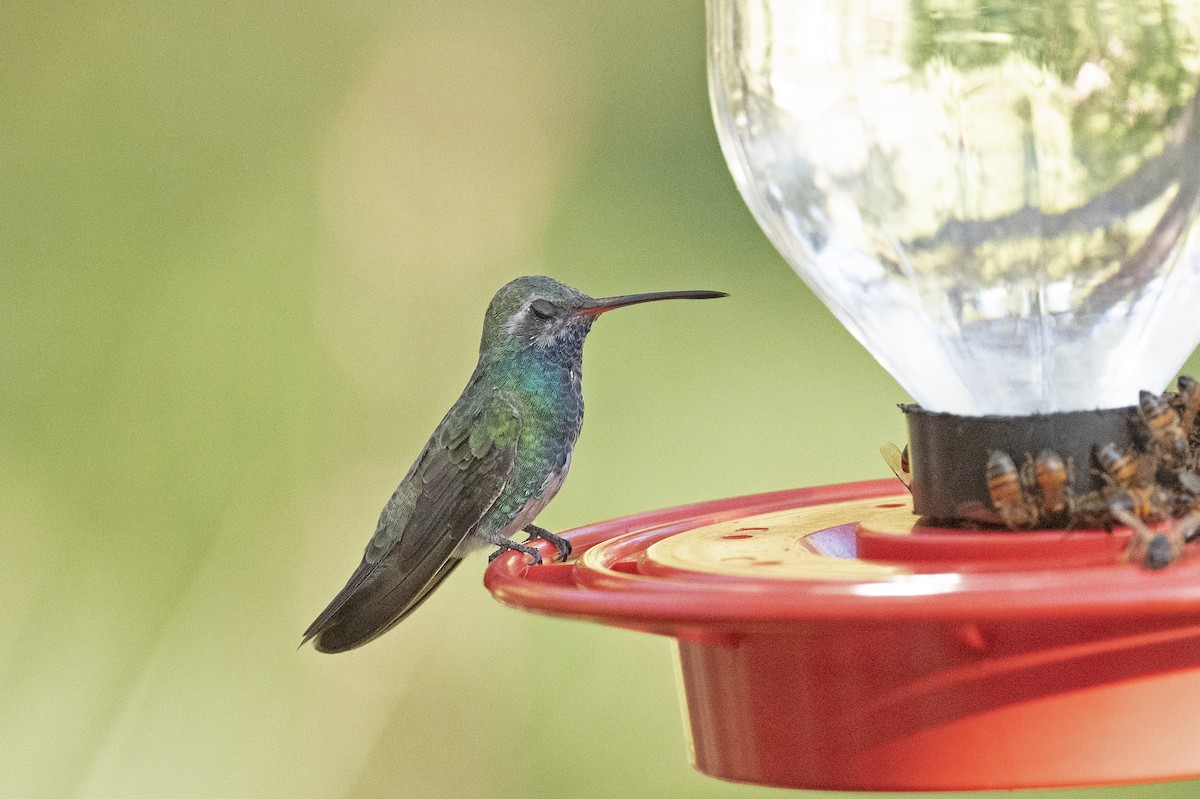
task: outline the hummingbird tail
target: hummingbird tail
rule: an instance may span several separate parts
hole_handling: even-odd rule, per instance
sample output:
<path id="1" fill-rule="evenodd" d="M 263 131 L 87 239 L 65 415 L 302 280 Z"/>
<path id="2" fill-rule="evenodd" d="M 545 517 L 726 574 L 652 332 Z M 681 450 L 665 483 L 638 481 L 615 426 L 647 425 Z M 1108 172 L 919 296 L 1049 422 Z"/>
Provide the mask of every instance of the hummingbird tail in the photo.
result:
<path id="1" fill-rule="evenodd" d="M 415 591 L 411 590 L 413 582 L 403 580 L 390 585 L 386 580 L 368 579 L 378 575 L 364 563 L 326 609 L 306 630 L 301 646 L 313 639 L 316 651 L 327 653 L 338 653 L 359 647 L 389 630 L 418 608 L 463 560 L 459 557 L 451 557 L 442 563 L 436 572 Z"/>

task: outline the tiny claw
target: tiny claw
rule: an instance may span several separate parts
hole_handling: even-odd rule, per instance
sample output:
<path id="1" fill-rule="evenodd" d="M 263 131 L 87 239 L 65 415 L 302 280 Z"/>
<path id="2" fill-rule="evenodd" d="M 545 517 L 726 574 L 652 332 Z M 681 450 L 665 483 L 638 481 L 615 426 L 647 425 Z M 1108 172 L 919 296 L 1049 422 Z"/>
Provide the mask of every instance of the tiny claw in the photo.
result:
<path id="1" fill-rule="evenodd" d="M 557 555 L 556 559 L 560 562 L 564 562 L 569 559 L 573 549 L 571 543 L 565 538 L 553 534 L 543 533 L 540 537 L 552 544 L 557 551 Z"/>
<path id="2" fill-rule="evenodd" d="M 511 542 L 500 545 L 498 550 L 490 555 L 488 559 L 489 563 L 493 562 L 498 557 L 508 551 L 513 550 L 519 551 L 527 555 L 531 558 L 529 565 L 543 565 L 543 560 L 541 554 L 536 549 L 514 542 Z"/>
<path id="3" fill-rule="evenodd" d="M 571 555 L 573 548 L 570 542 L 563 537 L 551 533 L 543 528 L 531 524 L 523 529 L 528 535 L 526 543 L 536 538 L 540 538 L 547 541 L 554 546 L 557 551 L 555 559 L 560 562 L 565 562 Z"/>

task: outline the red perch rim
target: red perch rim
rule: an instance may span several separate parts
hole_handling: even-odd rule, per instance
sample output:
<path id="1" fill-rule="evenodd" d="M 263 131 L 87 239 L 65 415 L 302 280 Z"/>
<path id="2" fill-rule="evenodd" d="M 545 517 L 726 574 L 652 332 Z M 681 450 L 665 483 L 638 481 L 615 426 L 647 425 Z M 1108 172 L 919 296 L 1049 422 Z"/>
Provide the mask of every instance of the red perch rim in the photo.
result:
<path id="1" fill-rule="evenodd" d="M 914 525 L 910 497 L 891 480 L 795 490 L 713 501 L 644 513 L 581 527 L 567 534 L 579 557 L 570 563 L 528 567 L 520 553 L 506 553 L 487 568 L 484 585 L 503 603 L 534 612 L 667 635 L 676 639 L 693 764 L 702 772 L 725 779 L 794 788 L 878 791 L 999 789 L 1123 784 L 1200 777 L 1200 559 L 1191 556 L 1157 573 L 1122 562 L 1128 531 L 973 532 Z M 554 549 L 541 542 L 547 560 Z"/>

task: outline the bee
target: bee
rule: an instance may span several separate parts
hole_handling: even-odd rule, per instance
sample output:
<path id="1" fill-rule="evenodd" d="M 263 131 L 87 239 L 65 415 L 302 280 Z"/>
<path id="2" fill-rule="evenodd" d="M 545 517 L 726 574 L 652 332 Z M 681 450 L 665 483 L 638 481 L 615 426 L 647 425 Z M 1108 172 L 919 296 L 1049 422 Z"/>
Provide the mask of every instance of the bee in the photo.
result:
<path id="1" fill-rule="evenodd" d="M 1113 507 L 1111 512 L 1118 521 L 1131 529 L 1133 534 L 1124 556 L 1128 561 L 1137 563 L 1144 568 L 1155 570 L 1162 569 L 1181 558 L 1186 544 L 1193 540 L 1200 531 L 1200 513 L 1193 512 L 1179 519 L 1165 532 L 1156 533 L 1150 530 L 1142 519 L 1120 507 Z"/>
<path id="2" fill-rule="evenodd" d="M 1026 482 L 1010 456 L 1006 453 L 999 451 L 990 451 L 985 471 L 988 489 L 992 504 L 999 513 L 1007 527 L 1014 530 L 1032 528 L 1038 519 L 1037 507 L 1029 498 L 1026 492 Z"/>
<path id="3" fill-rule="evenodd" d="M 1175 497 L 1175 515 L 1185 515 L 1195 510 L 1200 510 L 1200 475 L 1190 469 L 1182 469 L 1174 475 L 1178 488 Z"/>
<path id="4" fill-rule="evenodd" d="M 1200 512 L 1192 512 L 1180 519 L 1177 523 L 1176 528 L 1176 532 L 1183 544 L 1190 543 L 1200 536 Z"/>
<path id="5" fill-rule="evenodd" d="M 1130 528 L 1132 535 L 1124 554 L 1125 560 L 1139 565 L 1146 569 L 1157 570 L 1164 568 L 1182 555 L 1182 548 L 1169 534 L 1152 531 L 1141 518 L 1120 507 L 1113 506 L 1111 513 L 1118 522 Z"/>
<path id="6" fill-rule="evenodd" d="M 1036 487 L 1038 496 L 1037 508 L 1041 517 L 1046 518 L 1059 517 L 1068 512 L 1072 503 L 1073 467 L 1069 458 L 1065 463 L 1058 453 L 1045 449 L 1040 452 L 1035 460 L 1031 460 L 1026 455 L 1025 483 Z"/>
<path id="7" fill-rule="evenodd" d="M 1179 415 L 1185 438 L 1190 441 L 1196 429 L 1195 424 L 1197 415 L 1200 411 L 1200 384 L 1190 376 L 1182 375 L 1177 379 L 1178 392 L 1172 405 Z"/>
<path id="8" fill-rule="evenodd" d="M 1102 470 L 1102 474 L 1110 485 L 1125 487 L 1144 485 L 1153 480 L 1156 464 L 1153 458 L 1141 453 L 1118 450 L 1115 444 L 1110 443 L 1096 448 L 1094 455 Z"/>
<path id="9" fill-rule="evenodd" d="M 1164 400 L 1150 392 L 1142 390 L 1139 395 L 1138 412 L 1146 426 L 1154 446 L 1161 458 L 1169 464 L 1185 463 L 1190 455 L 1189 446 L 1179 414 Z"/>
<path id="10" fill-rule="evenodd" d="M 1119 518 L 1117 511 L 1134 516 L 1148 523 L 1157 523 L 1177 512 L 1178 503 L 1173 500 L 1172 494 L 1156 484 L 1137 487 L 1124 487 L 1112 485 L 1098 491 L 1089 492 L 1076 499 L 1071 506 L 1069 526 L 1073 528 L 1103 528 L 1111 531 L 1114 519 Z"/>
<path id="11" fill-rule="evenodd" d="M 909 458 L 909 450 L 907 444 L 902 451 L 891 441 L 880 445 L 880 452 L 886 463 L 901 481 L 907 489 L 912 490 L 912 473 Z"/>
<path id="12" fill-rule="evenodd" d="M 1105 495 L 1106 491 L 1092 491 L 1076 498 L 1072 505 L 1068 527 L 1072 529 L 1082 529 L 1103 528 L 1111 531 L 1113 521 Z"/>
<path id="13" fill-rule="evenodd" d="M 1165 490 L 1155 484 L 1140 487 L 1124 488 L 1112 488 L 1103 493 L 1110 512 L 1116 518 L 1120 518 L 1117 514 L 1117 510 L 1132 514 L 1146 523 L 1158 523 L 1169 515 L 1172 501 Z"/>

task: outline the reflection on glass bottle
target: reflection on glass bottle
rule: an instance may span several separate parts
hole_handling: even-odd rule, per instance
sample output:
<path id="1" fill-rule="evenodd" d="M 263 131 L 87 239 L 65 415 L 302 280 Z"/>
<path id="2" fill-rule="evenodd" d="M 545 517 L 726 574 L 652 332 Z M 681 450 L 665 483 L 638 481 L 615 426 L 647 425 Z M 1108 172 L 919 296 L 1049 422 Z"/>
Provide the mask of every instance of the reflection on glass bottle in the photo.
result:
<path id="1" fill-rule="evenodd" d="M 1133 404 L 1139 388 L 1162 387 L 1200 340 L 1200 251 L 1194 225 L 1200 188 L 1200 0 L 1098 4 L 1074 0 L 988 2 L 900 0 L 709 0 L 710 82 L 722 145 L 740 190 L 771 240 L 833 311 L 925 408 L 966 414 L 1046 412 Z"/>

